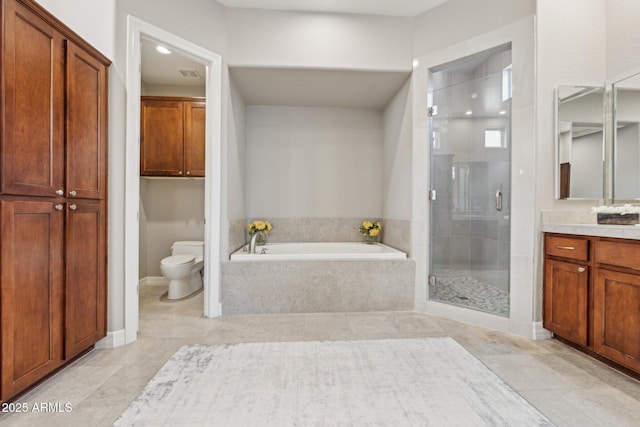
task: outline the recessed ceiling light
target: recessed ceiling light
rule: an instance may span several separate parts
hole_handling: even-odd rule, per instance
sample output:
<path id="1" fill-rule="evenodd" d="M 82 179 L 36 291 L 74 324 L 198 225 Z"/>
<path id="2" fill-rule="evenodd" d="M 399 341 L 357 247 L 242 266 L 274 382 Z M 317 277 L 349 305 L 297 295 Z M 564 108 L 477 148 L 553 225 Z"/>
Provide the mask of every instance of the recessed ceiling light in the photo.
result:
<path id="1" fill-rule="evenodd" d="M 169 49 L 165 47 L 157 44 L 155 48 L 157 52 L 158 52 L 165 55 L 168 55 L 172 53 Z"/>
<path id="2" fill-rule="evenodd" d="M 464 113 L 467 115 L 471 115 L 474 113 L 470 110 L 469 110 Z"/>
<path id="3" fill-rule="evenodd" d="M 506 113 L 506 111 L 504 110 L 502 110 L 500 111 L 499 112 L 500 115 L 505 115 Z"/>

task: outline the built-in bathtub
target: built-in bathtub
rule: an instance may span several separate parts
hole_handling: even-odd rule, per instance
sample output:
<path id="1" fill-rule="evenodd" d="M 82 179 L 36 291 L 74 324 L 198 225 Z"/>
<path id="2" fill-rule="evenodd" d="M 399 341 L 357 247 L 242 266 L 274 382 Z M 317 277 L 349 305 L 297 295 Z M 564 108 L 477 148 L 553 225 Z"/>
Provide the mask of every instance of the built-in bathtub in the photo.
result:
<path id="1" fill-rule="evenodd" d="M 406 259 L 405 253 L 383 244 L 377 243 L 370 244 L 354 242 L 306 242 L 304 243 L 271 243 L 256 247 L 256 253 L 248 253 L 248 246 L 239 249 L 230 256 L 230 261 L 266 261 L 289 260 L 369 260 L 392 259 Z"/>
<path id="2" fill-rule="evenodd" d="M 393 311 L 413 310 L 415 294 L 415 262 L 407 257 L 405 253 L 385 245 L 350 242 L 315 242 L 311 243 L 275 243 L 257 247 L 255 254 L 248 253 L 241 248 L 233 253 L 228 261 L 222 263 L 221 298 L 223 314 L 340 312 Z"/>

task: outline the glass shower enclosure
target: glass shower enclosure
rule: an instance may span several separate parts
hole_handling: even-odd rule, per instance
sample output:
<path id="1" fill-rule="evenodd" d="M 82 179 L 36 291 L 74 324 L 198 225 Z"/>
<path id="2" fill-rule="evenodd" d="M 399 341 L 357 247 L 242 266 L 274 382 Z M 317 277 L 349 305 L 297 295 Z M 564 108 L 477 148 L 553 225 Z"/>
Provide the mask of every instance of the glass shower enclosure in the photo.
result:
<path id="1" fill-rule="evenodd" d="M 429 299 L 507 317 L 509 312 L 511 161 L 511 49 L 507 46 L 477 54 L 465 59 L 433 69 L 429 94 L 430 118 L 430 254 Z"/>

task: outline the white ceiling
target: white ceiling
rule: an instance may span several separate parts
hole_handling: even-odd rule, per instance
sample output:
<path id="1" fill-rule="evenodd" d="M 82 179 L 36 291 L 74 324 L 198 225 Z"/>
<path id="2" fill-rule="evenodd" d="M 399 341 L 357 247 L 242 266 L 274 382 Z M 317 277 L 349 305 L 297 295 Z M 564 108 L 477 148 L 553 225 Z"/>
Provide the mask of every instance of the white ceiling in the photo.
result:
<path id="1" fill-rule="evenodd" d="M 147 84 L 156 85 L 193 86 L 205 87 L 205 67 L 201 64 L 197 63 L 178 52 L 173 52 L 169 55 L 165 55 L 158 53 L 155 49 L 156 44 L 146 39 L 141 39 L 141 47 L 142 81 Z M 183 77 L 180 70 L 195 70 L 201 78 Z"/>
<path id="2" fill-rule="evenodd" d="M 247 105 L 304 106 L 322 106 L 360 108 L 382 108 L 386 106 L 408 78 L 408 72 L 334 70 L 278 68 L 233 67 L 229 69 L 231 78 Z"/>
<path id="3" fill-rule="evenodd" d="M 298 11 L 326 12 L 333 13 L 347 13 L 413 17 L 446 2 L 447 0 L 216 0 L 221 4 L 228 7 L 275 10 Z"/>

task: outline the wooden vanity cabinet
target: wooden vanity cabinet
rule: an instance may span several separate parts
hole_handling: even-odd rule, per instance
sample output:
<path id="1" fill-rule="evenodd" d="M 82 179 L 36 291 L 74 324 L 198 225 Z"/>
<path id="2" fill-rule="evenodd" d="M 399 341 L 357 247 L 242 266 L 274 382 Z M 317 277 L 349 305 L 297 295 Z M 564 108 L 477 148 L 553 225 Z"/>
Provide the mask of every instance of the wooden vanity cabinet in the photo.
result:
<path id="1" fill-rule="evenodd" d="M 593 284 L 593 324 L 594 336 L 593 345 L 595 352 L 640 373 L 640 242 L 624 241 L 618 241 L 607 239 L 595 241 L 594 260 L 599 267 L 594 269 Z"/>
<path id="2" fill-rule="evenodd" d="M 565 235 L 545 233 L 544 299 L 543 320 L 544 327 L 588 352 L 640 374 L 640 240 L 635 240 L 588 236 Z"/>
<path id="3" fill-rule="evenodd" d="M 545 264 L 544 289 L 544 327 L 562 337 L 582 346 L 587 346 L 588 302 L 589 268 L 587 264 L 589 254 L 588 250 L 589 240 L 573 237 L 551 236 L 547 235 L 545 239 L 545 251 L 546 255 Z"/>
<path id="4" fill-rule="evenodd" d="M 169 97 L 156 97 L 146 96 L 141 98 L 141 144 L 140 175 L 147 176 L 203 177 L 205 172 L 205 101 L 201 99 Z"/>
<path id="5" fill-rule="evenodd" d="M 88 349 L 106 334 L 107 127 L 107 88 L 109 60 L 102 55 L 33 0 L 0 0 L 1 28 L 0 104 L 4 107 L 0 110 L 0 357 L 0 400 L 4 402 L 24 391 Z"/>

